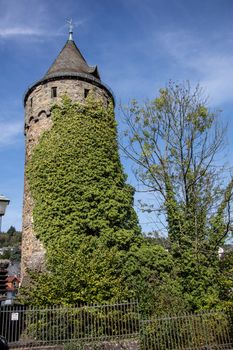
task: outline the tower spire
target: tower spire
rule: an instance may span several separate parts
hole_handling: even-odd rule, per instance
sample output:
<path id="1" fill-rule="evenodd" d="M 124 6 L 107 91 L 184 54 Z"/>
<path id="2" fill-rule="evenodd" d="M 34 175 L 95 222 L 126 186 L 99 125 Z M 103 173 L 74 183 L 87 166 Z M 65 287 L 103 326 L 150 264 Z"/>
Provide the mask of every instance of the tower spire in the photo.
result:
<path id="1" fill-rule="evenodd" d="M 73 40 L 73 28 L 72 19 L 68 19 L 70 20 L 67 20 L 67 23 L 69 27 L 69 36 L 68 40 L 74 41 Z"/>

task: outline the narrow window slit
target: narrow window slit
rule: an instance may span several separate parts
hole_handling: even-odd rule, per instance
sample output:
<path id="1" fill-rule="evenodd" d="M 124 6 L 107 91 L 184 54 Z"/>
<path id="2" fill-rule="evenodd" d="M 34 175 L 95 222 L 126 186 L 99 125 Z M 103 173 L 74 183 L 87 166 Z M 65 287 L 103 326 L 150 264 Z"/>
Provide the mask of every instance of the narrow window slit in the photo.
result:
<path id="1" fill-rule="evenodd" d="M 51 97 L 53 98 L 57 97 L 57 87 L 52 87 L 51 90 Z"/>
<path id="2" fill-rule="evenodd" d="M 88 95 L 90 90 L 88 89 L 84 89 L 84 98 L 87 98 Z"/>

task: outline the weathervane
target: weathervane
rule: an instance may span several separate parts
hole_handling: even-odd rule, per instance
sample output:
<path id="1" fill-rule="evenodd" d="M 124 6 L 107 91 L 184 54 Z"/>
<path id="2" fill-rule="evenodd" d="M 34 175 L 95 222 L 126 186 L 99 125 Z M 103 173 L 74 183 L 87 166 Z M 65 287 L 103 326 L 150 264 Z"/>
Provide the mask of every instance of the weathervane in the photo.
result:
<path id="1" fill-rule="evenodd" d="M 68 19 L 70 20 L 67 20 L 67 23 L 69 27 L 69 39 L 67 40 L 73 40 L 73 35 L 72 37 L 73 33 L 73 26 L 72 21 L 73 23 L 72 19 Z"/>

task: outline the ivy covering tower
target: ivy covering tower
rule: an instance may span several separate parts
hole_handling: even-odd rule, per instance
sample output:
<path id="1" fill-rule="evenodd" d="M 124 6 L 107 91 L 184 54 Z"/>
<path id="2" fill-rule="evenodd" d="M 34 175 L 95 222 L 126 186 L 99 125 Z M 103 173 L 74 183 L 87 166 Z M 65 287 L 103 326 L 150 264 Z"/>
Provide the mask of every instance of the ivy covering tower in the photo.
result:
<path id="1" fill-rule="evenodd" d="M 29 186 L 35 203 L 33 213 L 35 233 L 46 251 L 46 268 L 50 273 L 43 272 L 34 276 L 37 281 L 35 293 L 38 299 L 44 302 L 55 302 L 106 301 L 115 298 L 126 298 L 128 294 L 122 273 L 130 250 L 141 245 L 142 239 L 133 207 L 133 189 L 125 183 L 125 179 L 119 159 L 116 135 L 116 128 L 112 105 L 105 109 L 102 102 L 89 97 L 85 104 L 77 103 L 72 103 L 70 99 L 64 98 L 62 105 L 54 107 L 52 114 L 53 124 L 52 128 L 44 133 L 34 151 L 27 168 L 27 176 L 29 180 Z M 47 290 L 49 290 L 50 300 L 48 298 Z"/>

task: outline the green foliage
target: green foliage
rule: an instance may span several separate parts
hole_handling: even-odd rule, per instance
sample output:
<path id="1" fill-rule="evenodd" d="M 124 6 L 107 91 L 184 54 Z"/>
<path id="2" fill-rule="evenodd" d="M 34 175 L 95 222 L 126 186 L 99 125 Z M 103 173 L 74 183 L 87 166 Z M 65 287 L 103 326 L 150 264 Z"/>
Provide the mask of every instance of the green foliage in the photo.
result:
<path id="1" fill-rule="evenodd" d="M 233 307 L 233 248 L 231 245 L 229 250 L 226 249 L 226 251 L 220 261 L 220 269 L 221 275 L 220 274 L 221 295 L 222 307 L 232 309 Z"/>
<path id="2" fill-rule="evenodd" d="M 170 276 L 172 272 L 172 263 L 168 253 L 161 247 L 151 246 L 144 242 L 133 207 L 133 189 L 125 183 L 126 178 L 123 172 L 118 153 L 116 126 L 112 104 L 107 108 L 90 96 L 84 104 L 73 103 L 65 97 L 62 105 L 53 107 L 53 127 L 43 134 L 27 167 L 27 175 L 35 205 L 33 213 L 34 227 L 37 236 L 46 248 L 46 273 L 31 272 L 31 286 L 20 292 L 28 302 L 39 304 L 72 304 L 80 302 L 102 303 L 144 296 L 144 305 L 150 303 L 148 299 L 153 296 L 153 307 L 157 302 L 155 289 L 162 288 L 166 291 L 165 285 L 174 284 Z M 171 300 L 173 293 L 169 290 Z"/>
<path id="3" fill-rule="evenodd" d="M 233 191 L 233 178 L 228 173 L 229 182 L 222 180 L 225 169 L 215 166 L 215 159 L 222 149 L 224 138 L 224 130 L 220 127 L 217 119 L 218 113 L 212 112 L 208 107 L 199 86 L 193 89 L 187 84 L 177 85 L 171 82 L 167 88 L 160 90 L 160 95 L 153 101 L 147 102 L 142 108 L 135 100 L 125 112 L 125 117 L 128 127 L 127 133 L 129 144 L 121 146 L 126 153 L 137 165 L 136 176 L 145 188 L 156 194 L 155 206 L 144 204 L 143 211 L 156 212 L 162 224 L 158 230 L 166 228 L 170 244 L 170 250 L 174 260 L 176 270 L 180 278 L 184 296 L 193 310 L 205 308 L 210 308 L 219 303 L 221 288 L 219 283 L 220 279 L 220 269 L 218 257 L 218 248 L 223 245 L 226 240 L 232 236 L 232 221 L 230 207 Z"/>
<path id="4" fill-rule="evenodd" d="M 199 314 L 192 314 L 184 313 L 177 315 L 177 314 L 172 317 L 159 317 L 144 321 L 144 324 L 141 341 L 141 348 L 147 350 L 154 349 L 167 350 L 176 348 L 177 349 L 191 349 L 195 346 L 197 349 L 216 348 L 223 346 L 224 343 L 231 343 L 232 336 L 230 335 L 232 326 L 230 318 L 226 313 L 213 311 L 211 312 L 203 312 Z"/>
<path id="5" fill-rule="evenodd" d="M 5 249 L 1 255 L 0 253 L 0 259 L 5 259 L 10 260 L 11 256 L 11 249 L 7 248 L 9 249 Z"/>
<path id="6" fill-rule="evenodd" d="M 6 233 L 0 233 L 0 248 L 7 247 L 15 247 L 20 245 L 21 243 L 21 232 L 17 231 L 16 230 L 13 226 L 11 226 Z"/>
<path id="7" fill-rule="evenodd" d="M 127 281 L 128 288 L 135 291 L 134 297 L 139 298 L 143 314 L 147 315 L 156 314 L 158 315 L 179 312 L 188 308 L 187 304 L 183 298 L 181 288 L 175 272 L 173 260 L 171 254 L 162 247 L 156 244 L 145 242 L 139 247 L 132 248 L 127 257 L 123 271 Z"/>
<path id="8" fill-rule="evenodd" d="M 10 226 L 10 227 L 7 232 L 7 234 L 12 235 L 17 232 L 14 226 Z"/>
<path id="9" fill-rule="evenodd" d="M 20 261 L 21 255 L 20 247 L 21 241 L 21 232 L 16 231 L 15 227 L 11 226 L 6 233 L 0 233 L 0 248 L 4 248 L 2 253 L 0 255 L 0 259 L 8 259 L 12 261 Z"/>

